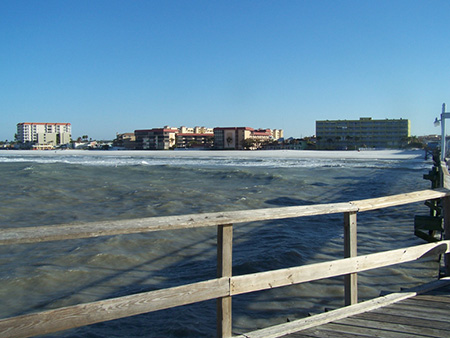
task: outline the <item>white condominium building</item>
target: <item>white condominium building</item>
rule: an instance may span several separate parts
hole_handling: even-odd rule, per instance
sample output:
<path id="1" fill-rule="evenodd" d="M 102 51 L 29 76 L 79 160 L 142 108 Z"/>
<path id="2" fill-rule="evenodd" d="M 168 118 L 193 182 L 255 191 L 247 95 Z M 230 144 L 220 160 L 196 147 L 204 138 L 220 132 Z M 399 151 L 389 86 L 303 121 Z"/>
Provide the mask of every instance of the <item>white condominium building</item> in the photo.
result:
<path id="1" fill-rule="evenodd" d="M 272 129 L 271 131 L 273 139 L 276 140 L 278 140 L 284 137 L 284 133 L 282 129 Z"/>
<path id="2" fill-rule="evenodd" d="M 61 144 L 65 144 L 70 143 L 71 139 L 71 123 L 32 123 L 24 122 L 17 124 L 17 141 L 24 143 L 51 144 L 56 145 Z"/>

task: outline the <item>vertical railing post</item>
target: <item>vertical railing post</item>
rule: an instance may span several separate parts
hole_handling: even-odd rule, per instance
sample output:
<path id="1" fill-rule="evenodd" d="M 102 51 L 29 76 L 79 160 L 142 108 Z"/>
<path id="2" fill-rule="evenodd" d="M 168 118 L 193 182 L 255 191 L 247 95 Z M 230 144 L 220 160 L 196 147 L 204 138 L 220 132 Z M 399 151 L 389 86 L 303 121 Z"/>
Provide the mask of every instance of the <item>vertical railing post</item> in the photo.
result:
<path id="1" fill-rule="evenodd" d="M 450 197 L 448 196 L 443 198 L 442 202 L 443 206 L 444 226 L 444 239 L 446 240 L 450 240 Z M 445 272 L 445 276 L 450 276 L 450 254 L 445 254 L 444 256 Z"/>
<path id="2" fill-rule="evenodd" d="M 344 215 L 344 258 L 357 257 L 357 212 L 345 212 Z M 345 302 L 345 306 L 355 304 L 358 302 L 357 276 L 357 273 L 352 273 L 344 276 Z"/>
<path id="3" fill-rule="evenodd" d="M 217 277 L 232 277 L 232 252 L 233 230 L 232 224 L 228 224 L 226 225 L 219 225 L 217 235 Z M 227 338 L 232 336 L 232 296 L 217 298 L 217 338 Z"/>

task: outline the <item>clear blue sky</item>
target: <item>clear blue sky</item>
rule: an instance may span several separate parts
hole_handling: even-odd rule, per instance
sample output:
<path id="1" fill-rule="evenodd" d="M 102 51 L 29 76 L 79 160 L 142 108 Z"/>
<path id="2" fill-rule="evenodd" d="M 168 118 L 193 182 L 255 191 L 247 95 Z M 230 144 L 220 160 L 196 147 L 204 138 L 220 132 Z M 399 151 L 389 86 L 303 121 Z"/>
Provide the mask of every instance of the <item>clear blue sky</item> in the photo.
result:
<path id="1" fill-rule="evenodd" d="M 440 114 L 443 101 L 450 105 L 450 1 L 430 0 L 328 1 L 324 0 L 296 1 L 210 1 L 185 0 L 181 1 L 125 1 L 105 0 L 41 1 L 1 0 L 0 5 L 0 140 L 13 139 L 18 122 L 71 122 L 74 137 L 85 135 L 97 139 L 113 139 L 117 133 L 164 126 L 241 126 L 284 129 L 287 137 L 309 136 L 315 134 L 315 121 L 326 119 L 356 119 L 369 116 L 376 119 L 395 118 L 411 119 L 412 135 L 436 134 L 441 131 L 433 125 L 434 118 Z"/>

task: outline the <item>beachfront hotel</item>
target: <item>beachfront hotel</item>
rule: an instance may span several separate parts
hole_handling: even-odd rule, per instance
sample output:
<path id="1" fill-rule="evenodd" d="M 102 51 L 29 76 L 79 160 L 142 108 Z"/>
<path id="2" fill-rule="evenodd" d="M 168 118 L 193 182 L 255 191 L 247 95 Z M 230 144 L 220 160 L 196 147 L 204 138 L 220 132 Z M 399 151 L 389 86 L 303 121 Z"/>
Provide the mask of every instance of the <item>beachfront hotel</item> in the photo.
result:
<path id="1" fill-rule="evenodd" d="M 191 128 L 184 127 L 176 128 L 166 126 L 162 128 L 144 129 L 134 131 L 135 139 L 135 149 L 146 150 L 166 150 L 176 148 L 210 148 L 212 145 L 214 136 L 212 128 L 199 127 Z"/>
<path id="2" fill-rule="evenodd" d="M 283 130 L 279 129 L 255 129 L 248 127 L 221 127 L 217 128 L 214 128 L 214 148 L 216 149 L 241 150 L 247 148 L 246 141 L 250 139 L 253 143 L 249 148 L 258 148 L 264 143 L 279 139 L 283 137 Z"/>
<path id="3" fill-rule="evenodd" d="M 251 133 L 253 129 L 248 127 L 228 127 L 226 128 L 214 128 L 214 147 L 217 149 L 243 149 L 243 140 L 250 138 Z"/>
<path id="4" fill-rule="evenodd" d="M 135 149 L 142 150 L 166 150 L 171 148 L 175 145 L 176 139 L 176 135 L 178 132 L 178 128 L 172 128 L 168 126 L 163 128 L 143 129 L 134 131 L 136 145 Z"/>
<path id="5" fill-rule="evenodd" d="M 35 123 L 23 122 L 17 124 L 17 141 L 35 149 L 52 149 L 54 146 L 66 144 L 70 143 L 71 139 L 71 123 Z"/>
<path id="6" fill-rule="evenodd" d="M 316 121 L 316 132 L 317 144 L 319 149 L 352 149 L 361 147 L 378 148 L 397 148 L 401 146 L 410 135 L 410 121 L 407 119 L 394 119 L 374 120 L 369 117 L 363 117 L 358 120 L 328 120 Z"/>
<path id="7" fill-rule="evenodd" d="M 232 149 L 238 150 L 243 149 L 255 149 L 268 142 L 279 139 L 283 137 L 283 130 L 279 129 L 255 129 L 248 127 L 220 127 L 214 128 L 198 127 L 190 128 L 186 127 L 174 128 L 167 126 L 161 128 L 134 130 L 135 141 L 129 144 L 130 148 L 145 150 L 164 150 L 176 148 L 193 148 L 208 149 L 212 148 L 221 150 Z M 244 141 L 252 141 L 247 143 Z"/>

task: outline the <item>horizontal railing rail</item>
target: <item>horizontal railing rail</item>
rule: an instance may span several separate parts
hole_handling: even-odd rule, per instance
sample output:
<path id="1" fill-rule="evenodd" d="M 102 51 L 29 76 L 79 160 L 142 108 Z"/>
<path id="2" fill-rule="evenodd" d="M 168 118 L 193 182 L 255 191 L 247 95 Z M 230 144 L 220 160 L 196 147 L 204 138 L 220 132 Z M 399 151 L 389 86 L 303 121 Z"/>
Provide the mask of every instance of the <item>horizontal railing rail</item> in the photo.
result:
<path id="1" fill-rule="evenodd" d="M 87 222 L 80 224 L 68 224 L 33 227 L 10 228 L 0 229 L 0 245 L 31 243 L 86 238 L 151 232 L 155 231 L 172 230 L 221 225 L 226 224 L 234 224 L 259 221 L 291 218 L 350 212 L 361 212 L 396 206 L 433 199 L 443 198 L 449 194 L 447 189 L 429 189 L 420 191 L 384 197 L 341 203 L 320 204 L 316 205 L 271 208 L 222 212 L 143 218 L 94 222 Z"/>
<path id="2" fill-rule="evenodd" d="M 103 300 L 34 313 L 0 320 L 1 337 L 26 337 L 45 334 L 68 329 L 135 315 L 213 299 L 218 299 L 218 337 L 231 337 L 231 296 L 339 276 L 345 276 L 346 305 L 357 303 L 357 285 L 356 276 L 358 272 L 414 261 L 426 257 L 450 253 L 450 241 L 444 241 L 360 256 L 356 256 L 356 214 L 360 212 L 396 206 L 433 199 L 444 199 L 444 215 L 448 214 L 450 191 L 445 189 L 437 189 L 414 192 L 385 197 L 341 203 L 214 213 L 163 217 L 158 217 L 119 221 L 72 224 L 38 227 L 2 229 L 0 233 L 0 244 L 37 243 L 46 241 L 116 235 L 209 226 L 218 226 L 218 278 L 210 280 L 170 288 Z M 232 276 L 231 270 L 232 254 L 232 224 L 238 223 L 329 214 L 344 213 L 344 234 L 346 258 L 313 264 L 238 276 Z M 449 223 L 446 217 L 444 223 Z"/>
<path id="3" fill-rule="evenodd" d="M 296 284 L 314 281 L 322 279 L 336 277 L 345 275 L 403 263 L 411 262 L 422 258 L 444 254 L 450 252 L 450 241 L 443 241 L 443 242 L 427 244 L 411 247 L 348 258 L 277 270 L 237 276 L 231 277 L 231 295 L 235 295 L 264 290 Z"/>

